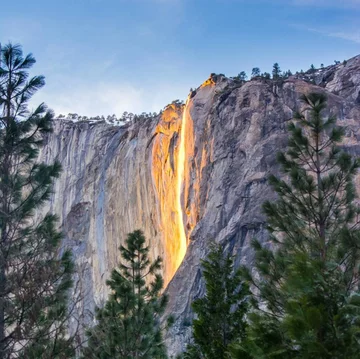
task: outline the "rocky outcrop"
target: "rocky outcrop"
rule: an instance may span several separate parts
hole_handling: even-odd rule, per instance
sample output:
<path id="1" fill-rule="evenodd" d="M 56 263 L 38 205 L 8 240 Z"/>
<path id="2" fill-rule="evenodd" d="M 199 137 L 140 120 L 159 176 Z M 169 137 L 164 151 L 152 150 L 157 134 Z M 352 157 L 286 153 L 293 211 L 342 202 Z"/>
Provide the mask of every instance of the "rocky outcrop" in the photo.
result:
<path id="1" fill-rule="evenodd" d="M 147 119 L 146 123 L 114 128 L 104 123 L 92 124 L 85 122 L 75 124 L 65 121 L 56 122 L 53 134 L 47 138 L 47 142 L 40 155 L 41 160 L 50 161 L 57 159 L 61 162 L 63 169 L 61 177 L 55 184 L 54 193 L 47 209 L 59 215 L 65 239 L 63 244 L 72 248 L 82 283 L 82 288 L 85 297 L 82 308 L 79 309 L 87 322 L 91 321 L 94 304 L 101 305 L 107 297 L 107 289 L 105 283 L 110 271 L 117 265 L 119 254 L 118 247 L 123 243 L 127 233 L 139 228 L 143 230 L 151 245 L 151 257 L 159 255 L 165 258 L 164 245 L 158 225 L 158 208 L 153 187 L 151 150 L 149 146 L 156 122 Z"/>
<path id="2" fill-rule="evenodd" d="M 274 157 L 278 151 L 286 146 L 287 137 L 286 126 L 295 110 L 302 110 L 298 100 L 300 92 L 321 91 L 328 94 L 330 112 L 338 117 L 339 124 L 346 127 L 345 149 L 355 155 L 360 155 L 359 139 L 360 133 L 360 57 L 356 57 L 343 64 L 326 68 L 312 83 L 292 77 L 284 81 L 258 79 L 242 83 L 220 76 L 213 76 L 190 95 L 186 105 L 171 104 L 159 116 L 119 127 L 102 124 L 55 122 L 55 128 L 40 156 L 42 160 L 49 161 L 58 157 L 64 168 L 61 179 L 57 183 L 49 208 L 59 215 L 65 237 L 64 244 L 72 247 L 87 292 L 81 309 L 87 319 L 95 303 L 100 305 L 107 295 L 105 280 L 118 259 L 118 248 L 131 230 L 142 228 L 151 244 L 151 256 L 161 255 L 164 259 L 164 274 L 170 299 L 167 311 L 175 316 L 175 324 L 166 336 L 170 354 L 179 353 L 190 337 L 191 310 L 189 305 L 193 299 L 203 294 L 200 266 L 200 259 L 206 255 L 211 241 L 221 242 L 235 256 L 237 265 L 242 263 L 251 265 L 252 254 L 249 243 L 254 236 L 266 243 L 267 238 L 261 206 L 264 200 L 274 196 L 267 184 L 268 175 L 279 171 Z M 187 249 L 183 260 L 184 243 Z"/>

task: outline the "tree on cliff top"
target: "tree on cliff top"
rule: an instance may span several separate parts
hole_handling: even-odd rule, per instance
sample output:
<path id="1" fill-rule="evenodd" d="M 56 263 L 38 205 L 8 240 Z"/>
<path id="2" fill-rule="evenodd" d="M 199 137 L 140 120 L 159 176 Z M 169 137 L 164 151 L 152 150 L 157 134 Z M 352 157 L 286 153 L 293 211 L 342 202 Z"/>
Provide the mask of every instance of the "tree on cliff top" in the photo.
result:
<path id="1" fill-rule="evenodd" d="M 275 80 L 279 79 L 281 75 L 281 71 L 280 67 L 278 63 L 274 63 L 272 73 L 273 79 Z"/>
<path id="2" fill-rule="evenodd" d="M 236 78 L 237 79 L 241 81 L 246 81 L 247 77 L 247 75 L 245 71 L 241 71 Z"/>
<path id="3" fill-rule="evenodd" d="M 160 316 L 164 313 L 168 300 L 166 295 L 160 296 L 163 285 L 163 279 L 158 272 L 161 267 L 161 260 L 159 256 L 153 263 L 148 258 L 149 247 L 145 246 L 145 238 L 142 231 L 138 230 L 129 234 L 126 240 L 126 246 L 120 246 L 122 261 L 118 268 L 113 270 L 107 284 L 110 288 L 111 293 L 104 307 L 97 310 L 96 320 L 97 324 L 92 328 L 88 330 L 88 345 L 84 350 L 84 358 L 119 359 L 137 359 L 167 358 L 166 351 L 162 336 L 162 329 L 160 325 Z M 151 281 L 147 284 L 149 277 Z"/>
<path id="4" fill-rule="evenodd" d="M 39 150 L 43 143 L 43 135 L 52 131 L 52 114 L 43 103 L 32 112 L 28 112 L 27 105 L 33 94 L 44 86 L 44 76 L 38 76 L 28 79 L 28 72 L 35 62 L 34 57 L 30 54 L 24 57 L 20 46 L 9 44 L 1 48 L 0 65 L 0 287 L 0 358 L 68 358 L 73 355 L 72 338 L 66 336 L 67 301 L 72 282 L 73 263 L 69 252 L 65 251 L 59 255 L 61 235 L 56 229 L 56 219 L 54 215 L 46 215 L 36 222 L 34 218 L 35 210 L 39 209 L 50 196 L 54 180 L 60 175 L 60 164 L 56 162 L 48 165 L 36 162 Z"/>
<path id="5" fill-rule="evenodd" d="M 334 117 L 325 118 L 323 113 L 327 103 L 325 94 L 311 93 L 301 97 L 306 109 L 295 117 L 295 121 L 289 125 L 290 137 L 287 152 L 278 154 L 278 160 L 286 177 L 282 179 L 271 176 L 269 181 L 279 198 L 273 202 L 266 201 L 263 206 L 267 218 L 273 250 L 265 248 L 257 241 L 253 243 L 256 253 L 255 265 L 258 273 L 256 278 L 252 277 L 248 269 L 242 269 L 250 282 L 257 289 L 255 311 L 251 312 L 247 344 L 233 347 L 233 358 L 243 358 L 243 353 L 250 353 L 252 358 L 270 358 L 345 359 L 358 358 L 360 349 L 360 303 L 359 280 L 360 247 L 359 208 L 355 202 L 354 176 L 359 169 L 359 161 L 352 159 L 350 155 L 340 150 L 338 146 L 344 134 L 343 128 L 336 126 Z"/>
<path id="6" fill-rule="evenodd" d="M 256 77 L 260 76 L 261 72 L 260 73 L 260 68 L 256 67 L 255 66 L 252 70 L 251 77 L 252 79 Z"/>
<path id="7" fill-rule="evenodd" d="M 196 317 L 193 322 L 193 344 L 188 345 L 187 349 L 183 356 L 184 359 L 223 359 L 228 358 L 228 345 L 235 341 L 243 339 L 246 327 L 245 316 L 248 306 L 246 298 L 248 291 L 247 285 L 242 282 L 239 271 L 234 271 L 232 257 L 226 253 L 221 245 L 213 245 L 208 257 L 202 262 L 203 273 L 205 280 L 206 292 L 204 297 L 196 300 L 192 304 Z"/>

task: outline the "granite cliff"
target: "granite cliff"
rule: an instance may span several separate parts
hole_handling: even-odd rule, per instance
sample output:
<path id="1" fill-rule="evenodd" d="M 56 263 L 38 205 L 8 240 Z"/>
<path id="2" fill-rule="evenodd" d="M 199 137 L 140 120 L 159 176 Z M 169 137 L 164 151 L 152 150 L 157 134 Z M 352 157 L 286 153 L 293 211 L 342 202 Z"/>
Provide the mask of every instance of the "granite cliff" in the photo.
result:
<path id="1" fill-rule="evenodd" d="M 179 352 L 190 337 L 191 301 L 203 293 L 199 260 L 205 256 L 211 241 L 221 242 L 236 258 L 236 263 L 251 264 L 250 241 L 254 236 L 266 243 L 267 237 L 261 207 L 262 202 L 273 195 L 267 184 L 268 174 L 279 172 L 275 159 L 276 153 L 287 144 L 286 125 L 295 110 L 301 109 L 298 99 L 301 92 L 320 91 L 328 95 L 329 110 L 337 116 L 339 124 L 346 127 L 346 137 L 342 147 L 354 155 L 360 156 L 360 55 L 342 64 L 334 65 L 305 76 L 292 76 L 285 80 L 277 81 L 256 78 L 246 83 L 214 74 L 202 85 L 190 94 L 185 105 L 174 103 L 166 107 L 160 115 L 117 127 L 102 123 L 55 121 L 55 132 L 48 139 L 40 155 L 40 160 L 49 161 L 58 158 L 63 166 L 63 173 L 56 183 L 54 193 L 48 208 L 59 215 L 65 238 L 64 245 L 72 247 L 81 280 L 84 299 L 78 309 L 86 322 L 91 322 L 94 304 L 101 305 L 107 296 L 105 281 L 118 259 L 118 248 L 128 232 L 141 228 L 150 242 L 152 257 L 159 255 L 164 258 L 163 272 L 170 298 L 167 311 L 175 316 L 175 324 L 167 335 L 167 342 L 171 355 Z M 360 177 L 356 181 L 360 189 Z"/>

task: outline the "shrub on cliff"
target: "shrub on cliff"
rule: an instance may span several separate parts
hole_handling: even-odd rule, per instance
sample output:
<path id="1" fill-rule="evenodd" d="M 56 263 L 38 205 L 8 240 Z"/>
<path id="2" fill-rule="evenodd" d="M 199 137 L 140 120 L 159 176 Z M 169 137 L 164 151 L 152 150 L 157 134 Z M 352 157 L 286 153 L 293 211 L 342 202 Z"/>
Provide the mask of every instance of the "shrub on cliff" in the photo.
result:
<path id="1" fill-rule="evenodd" d="M 138 230 L 129 234 L 126 240 L 126 246 L 120 246 L 121 262 L 118 268 L 114 269 L 111 274 L 111 278 L 107 282 L 111 293 L 104 307 L 97 310 L 96 319 L 98 323 L 87 331 L 88 345 L 84 350 L 83 358 L 89 359 L 93 358 L 110 359 L 137 359 L 167 358 L 166 351 L 162 336 L 162 329 L 160 325 L 160 316 L 164 313 L 168 299 L 166 295 L 160 295 L 163 285 L 163 280 L 159 272 L 161 265 L 161 260 L 159 256 L 153 263 L 148 258 L 149 247 L 145 245 L 145 238 L 142 232 Z"/>
<path id="2" fill-rule="evenodd" d="M 359 280 L 360 247 L 359 208 L 355 201 L 354 177 L 359 167 L 359 162 L 338 148 L 344 133 L 343 128 L 336 126 L 334 117 L 325 117 L 323 113 L 327 106 L 325 94 L 311 93 L 301 97 L 306 109 L 289 125 L 290 138 L 287 152 L 277 155 L 285 176 L 283 180 L 271 175 L 269 182 L 279 197 L 276 201 L 263 203 L 273 247 L 272 251 L 254 240 L 256 276 L 251 275 L 249 269 L 243 268 L 243 273 L 256 290 L 253 295 L 254 309 L 249 316 L 248 336 L 246 343 L 232 347 L 233 358 L 243 358 L 246 354 L 253 358 L 329 358 L 345 359 L 358 358 L 360 350 L 360 303 Z"/>
<path id="3" fill-rule="evenodd" d="M 73 355 L 72 338 L 66 335 L 66 321 L 68 317 L 68 292 L 72 285 L 73 265 L 69 251 L 64 251 L 59 255 L 61 235 L 56 228 L 56 219 L 54 215 L 48 214 L 35 221 L 35 210 L 39 210 L 51 194 L 53 183 L 60 173 L 60 164 L 56 162 L 48 164 L 36 162 L 39 150 L 43 144 L 43 135 L 52 131 L 52 114 L 43 103 L 32 112 L 28 112 L 27 105 L 33 94 L 44 86 L 44 76 L 38 76 L 28 79 L 28 71 L 36 61 L 31 54 L 23 57 L 21 46 L 9 44 L 1 48 L 0 61 L 0 284 L 0 358 L 69 358 Z"/>

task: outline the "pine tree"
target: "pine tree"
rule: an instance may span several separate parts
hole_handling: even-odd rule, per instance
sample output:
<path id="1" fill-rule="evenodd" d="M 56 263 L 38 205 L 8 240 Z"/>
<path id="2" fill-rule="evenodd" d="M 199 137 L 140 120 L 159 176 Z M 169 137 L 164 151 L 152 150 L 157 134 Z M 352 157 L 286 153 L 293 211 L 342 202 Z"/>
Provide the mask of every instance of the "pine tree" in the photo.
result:
<path id="1" fill-rule="evenodd" d="M 252 69 L 251 78 L 254 78 L 260 76 L 261 72 L 260 73 L 260 68 L 256 67 Z"/>
<path id="2" fill-rule="evenodd" d="M 310 69 L 308 71 L 311 73 L 315 73 L 316 71 L 316 69 L 314 65 L 312 64 L 311 63 Z"/>
<path id="3" fill-rule="evenodd" d="M 1 48 L 0 65 L 0 287 L 0 358 L 69 358 L 73 355 L 72 340 L 66 334 L 67 305 L 68 293 L 72 285 L 73 262 L 69 251 L 65 251 L 59 256 L 60 235 L 56 228 L 56 216 L 48 214 L 38 221 L 34 221 L 34 214 L 49 198 L 54 180 L 59 176 L 60 166 L 58 162 L 48 165 L 36 162 L 39 149 L 43 144 L 43 135 L 52 131 L 52 114 L 43 103 L 32 112 L 28 112 L 27 105 L 33 94 L 44 85 L 44 76 L 38 76 L 28 79 L 28 71 L 36 61 L 31 54 L 23 57 L 21 46 L 9 44 Z"/>
<path id="4" fill-rule="evenodd" d="M 359 275 L 360 252 L 359 209 L 356 205 L 353 179 L 359 167 L 359 162 L 337 147 L 343 137 L 344 129 L 335 125 L 336 119 L 332 116 L 325 118 L 323 113 L 326 108 L 326 96 L 316 92 L 300 97 L 306 107 L 305 111 L 295 116 L 296 123 L 292 122 L 289 126 L 290 136 L 287 153 L 280 153 L 278 158 L 285 175 L 285 180 L 270 176 L 269 181 L 279 198 L 274 202 L 265 201 L 264 208 L 273 244 L 273 251 L 264 247 L 257 241 L 253 243 L 256 253 L 255 264 L 259 279 L 250 276 L 249 270 L 242 270 L 257 290 L 254 295 L 255 311 L 251 312 L 247 343 L 233 348 L 233 358 L 243 358 L 242 354 L 247 353 L 253 358 L 270 358 L 345 359 L 358 358 L 360 350 L 360 308 Z"/>
<path id="5" fill-rule="evenodd" d="M 246 325 L 245 320 L 245 316 L 248 306 L 246 298 L 248 291 L 247 285 L 242 282 L 239 271 L 234 271 L 233 261 L 231 256 L 225 252 L 221 245 L 213 245 L 207 258 L 202 262 L 203 274 L 205 281 L 206 291 L 205 296 L 194 301 L 192 306 L 197 318 L 193 320 L 193 344 L 188 346 L 183 358 L 194 359 L 198 359 L 202 358 L 211 359 L 223 359 L 227 357 L 228 345 L 235 341 L 241 341 L 244 337 Z"/>
<path id="6" fill-rule="evenodd" d="M 275 80 L 279 79 L 281 75 L 281 71 L 280 67 L 278 63 L 275 63 L 273 66 L 272 75 L 274 80 Z"/>
<path id="7" fill-rule="evenodd" d="M 293 75 L 291 71 L 292 70 L 288 70 L 284 73 L 283 77 L 288 78 Z"/>
<path id="8" fill-rule="evenodd" d="M 247 77 L 247 75 L 245 71 L 241 71 L 236 78 L 241 81 L 246 81 Z"/>
<path id="9" fill-rule="evenodd" d="M 149 247 L 145 246 L 145 237 L 139 229 L 127 235 L 126 246 L 120 246 L 122 261 L 118 268 L 114 269 L 107 284 L 110 288 L 111 293 L 104 307 L 97 310 L 96 320 L 97 324 L 92 328 L 88 330 L 88 345 L 84 351 L 84 358 L 119 359 L 128 359 L 167 358 L 166 351 L 162 337 L 162 329 L 160 325 L 160 316 L 164 313 L 168 299 L 166 295 L 160 296 L 163 285 L 163 279 L 158 272 L 161 267 L 161 260 L 159 256 L 152 264 L 148 258 Z M 150 284 L 147 283 L 150 278 Z"/>

